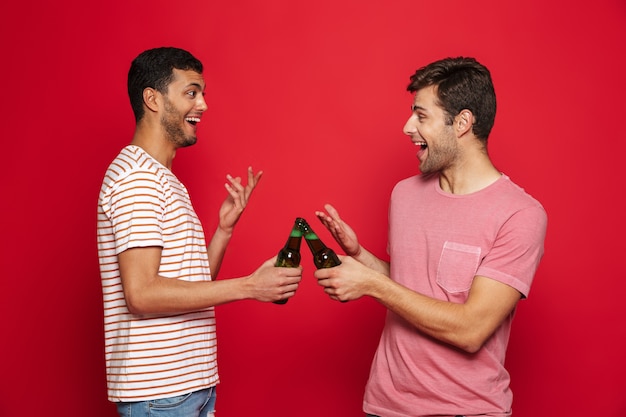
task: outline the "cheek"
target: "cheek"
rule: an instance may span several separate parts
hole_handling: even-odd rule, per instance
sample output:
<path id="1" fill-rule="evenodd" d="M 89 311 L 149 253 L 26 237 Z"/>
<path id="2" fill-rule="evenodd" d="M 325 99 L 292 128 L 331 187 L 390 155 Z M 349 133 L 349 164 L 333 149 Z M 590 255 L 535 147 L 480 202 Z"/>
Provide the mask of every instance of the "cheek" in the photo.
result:
<path id="1" fill-rule="evenodd" d="M 431 125 L 426 123 L 422 123 L 417 126 L 417 129 L 421 137 L 427 141 L 434 139 L 437 135 L 436 133 L 436 129 Z"/>

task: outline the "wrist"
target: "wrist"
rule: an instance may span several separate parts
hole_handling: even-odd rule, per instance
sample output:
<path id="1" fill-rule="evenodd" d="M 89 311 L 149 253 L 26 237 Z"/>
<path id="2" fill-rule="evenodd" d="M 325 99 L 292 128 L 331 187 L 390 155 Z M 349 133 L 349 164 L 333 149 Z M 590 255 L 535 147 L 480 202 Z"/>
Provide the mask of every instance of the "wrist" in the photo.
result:
<path id="1" fill-rule="evenodd" d="M 228 240 L 232 237 L 234 228 L 232 227 L 228 228 L 224 228 L 220 226 L 218 226 L 215 232 L 214 236 L 215 238 L 215 236 L 219 238 Z"/>
<path id="2" fill-rule="evenodd" d="M 348 255 L 355 259 L 355 260 L 360 261 L 359 258 L 362 254 L 362 249 L 360 245 L 359 245 L 357 249 L 354 253 Z"/>

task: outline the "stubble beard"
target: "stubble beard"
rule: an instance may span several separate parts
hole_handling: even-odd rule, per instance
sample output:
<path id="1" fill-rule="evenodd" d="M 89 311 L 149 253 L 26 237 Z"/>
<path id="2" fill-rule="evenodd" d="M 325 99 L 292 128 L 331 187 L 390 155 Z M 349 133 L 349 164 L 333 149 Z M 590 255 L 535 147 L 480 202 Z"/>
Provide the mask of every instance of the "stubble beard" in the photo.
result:
<path id="1" fill-rule="evenodd" d="M 184 118 L 171 104 L 166 98 L 165 105 L 165 113 L 161 120 L 161 124 L 165 131 L 167 140 L 174 144 L 179 148 L 191 146 L 195 144 L 197 140 L 196 135 L 189 135 L 185 134 L 183 126 L 181 123 L 185 123 Z"/>
<path id="2" fill-rule="evenodd" d="M 429 144 L 427 157 L 424 161 L 420 161 L 419 167 L 421 174 L 431 174 L 436 172 L 440 172 L 452 166 L 457 159 L 458 155 L 458 150 L 454 139 L 445 139 L 444 141 L 440 141 L 438 145 L 433 145 Z"/>

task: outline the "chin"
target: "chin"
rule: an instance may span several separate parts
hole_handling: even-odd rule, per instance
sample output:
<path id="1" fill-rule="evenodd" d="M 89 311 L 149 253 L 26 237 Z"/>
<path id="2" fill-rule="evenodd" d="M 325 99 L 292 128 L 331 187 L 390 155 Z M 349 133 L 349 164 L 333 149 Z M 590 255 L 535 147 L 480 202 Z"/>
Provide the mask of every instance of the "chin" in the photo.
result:
<path id="1" fill-rule="evenodd" d="M 181 147 L 188 147 L 193 145 L 197 142 L 197 138 L 195 137 L 188 137 L 190 138 L 186 138 L 186 140 L 182 142 Z"/>

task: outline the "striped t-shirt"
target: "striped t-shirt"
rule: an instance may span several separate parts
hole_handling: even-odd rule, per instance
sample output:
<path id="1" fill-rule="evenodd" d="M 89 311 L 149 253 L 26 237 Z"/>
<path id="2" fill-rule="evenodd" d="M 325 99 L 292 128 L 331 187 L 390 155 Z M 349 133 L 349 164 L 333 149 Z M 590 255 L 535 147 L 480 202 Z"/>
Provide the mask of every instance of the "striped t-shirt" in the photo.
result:
<path id="1" fill-rule="evenodd" d="M 166 315 L 136 315 L 129 312 L 124 297 L 117 255 L 130 248 L 157 246 L 163 248 L 159 274 L 166 278 L 190 281 L 206 281 L 211 279 L 205 239 L 201 224 L 192 206 L 187 190 L 174 174 L 139 147 L 133 145 L 125 147 L 107 169 L 99 196 L 97 232 L 99 259 L 103 292 L 105 347 L 108 394 L 109 400 L 116 402 L 142 401 L 174 396 L 214 386 L 218 381 L 214 308 L 195 312 Z"/>

